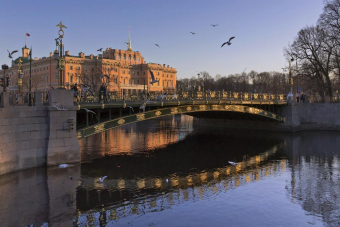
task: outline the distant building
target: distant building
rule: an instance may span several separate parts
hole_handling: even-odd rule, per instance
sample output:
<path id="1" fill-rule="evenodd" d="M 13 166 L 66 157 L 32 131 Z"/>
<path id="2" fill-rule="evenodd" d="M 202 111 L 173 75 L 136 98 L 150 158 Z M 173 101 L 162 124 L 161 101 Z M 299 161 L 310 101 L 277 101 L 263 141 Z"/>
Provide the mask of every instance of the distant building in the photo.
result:
<path id="1" fill-rule="evenodd" d="M 63 81 L 66 88 L 71 89 L 76 82 L 79 85 L 84 84 L 91 87 L 96 93 L 102 83 L 107 83 L 109 91 L 117 91 L 124 92 L 124 94 L 139 93 L 143 91 L 150 91 L 161 92 L 166 91 L 171 92 L 175 92 L 176 88 L 176 80 L 177 70 L 164 64 L 150 63 L 146 63 L 140 52 L 136 51 L 132 51 L 131 45 L 130 34 L 129 35 L 128 50 L 122 50 L 107 48 L 98 56 L 90 55 L 87 56 L 81 52 L 76 56 L 70 55 L 69 51 L 65 51 L 65 69 L 63 72 Z M 32 59 L 31 67 L 32 87 L 32 91 L 39 90 L 44 90 L 58 87 L 59 77 L 59 72 L 57 68 L 57 62 L 53 57 L 52 51 L 48 57 L 36 58 Z M 22 80 L 19 79 L 18 67 L 19 59 L 12 61 L 12 66 L 4 73 L 10 77 L 10 82 L 9 91 L 28 91 L 29 87 L 30 64 L 29 61 L 29 49 L 25 46 L 22 50 L 21 62 Z M 150 85 L 151 77 L 149 69 L 153 71 L 155 79 L 159 81 Z M 0 78 L 4 75 L 3 70 L 0 70 Z M 18 82 L 22 84 L 18 87 Z M 32 52 L 34 55 L 34 48 Z"/>

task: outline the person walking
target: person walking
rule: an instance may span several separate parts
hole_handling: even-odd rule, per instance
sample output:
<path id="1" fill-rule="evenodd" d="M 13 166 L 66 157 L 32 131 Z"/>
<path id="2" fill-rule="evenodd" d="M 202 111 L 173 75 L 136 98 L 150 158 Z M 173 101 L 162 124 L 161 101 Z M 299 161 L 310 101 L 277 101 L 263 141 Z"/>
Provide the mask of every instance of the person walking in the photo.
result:
<path id="1" fill-rule="evenodd" d="M 296 96 L 296 100 L 298 104 L 300 100 L 300 95 L 297 91 Z"/>
<path id="2" fill-rule="evenodd" d="M 106 90 L 104 84 L 105 83 L 103 83 L 100 88 L 99 91 L 99 95 L 98 93 L 99 97 L 98 102 L 99 104 L 102 100 L 102 94 L 104 97 L 104 90 Z"/>
<path id="3" fill-rule="evenodd" d="M 73 87 L 74 99 L 74 101 L 77 101 L 78 92 L 77 83 L 75 83 Z"/>

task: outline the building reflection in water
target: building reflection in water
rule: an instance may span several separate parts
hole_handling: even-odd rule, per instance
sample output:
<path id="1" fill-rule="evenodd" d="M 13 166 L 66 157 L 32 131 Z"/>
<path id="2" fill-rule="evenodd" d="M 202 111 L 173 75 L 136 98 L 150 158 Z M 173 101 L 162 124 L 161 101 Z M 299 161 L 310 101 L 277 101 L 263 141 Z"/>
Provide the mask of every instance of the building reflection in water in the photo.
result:
<path id="1" fill-rule="evenodd" d="M 129 125 L 102 133 L 80 140 L 80 146 L 87 149 L 82 149 L 82 160 L 91 160 L 95 157 L 103 157 L 106 155 L 122 154 L 129 155 L 143 151 L 159 148 L 163 148 L 172 143 L 178 142 L 186 137 L 189 133 L 193 131 L 193 117 L 189 116 L 184 116 L 176 115 L 169 119 L 169 118 L 150 120 L 146 122 L 141 122 L 138 124 Z M 97 142 L 101 140 L 101 144 Z"/>

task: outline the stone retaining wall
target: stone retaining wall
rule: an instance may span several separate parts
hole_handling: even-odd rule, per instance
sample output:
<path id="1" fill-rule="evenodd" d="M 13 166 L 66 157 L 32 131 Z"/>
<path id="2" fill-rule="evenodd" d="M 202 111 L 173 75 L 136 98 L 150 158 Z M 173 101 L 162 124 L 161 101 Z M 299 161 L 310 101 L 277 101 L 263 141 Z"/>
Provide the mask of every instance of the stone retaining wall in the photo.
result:
<path id="1" fill-rule="evenodd" d="M 48 132 L 48 123 L 46 107 L 43 106 L 31 107 L 22 106 L 18 107 L 0 108 L 0 175 L 6 173 L 22 169 L 46 165 L 46 152 L 49 133 Z"/>
<path id="2" fill-rule="evenodd" d="M 58 165 L 64 163 L 71 163 L 80 162 L 80 149 L 78 139 L 76 133 L 76 114 L 77 108 L 73 104 L 73 91 L 55 89 L 50 91 L 50 102 L 48 107 L 41 104 L 41 95 L 36 94 L 36 106 L 17 106 L 11 107 L 5 101 L 8 99 L 2 99 L 2 108 L 0 108 L 0 175 L 28 168 L 42 166 Z M 53 106 L 55 101 L 59 103 L 67 110 L 59 110 Z"/>

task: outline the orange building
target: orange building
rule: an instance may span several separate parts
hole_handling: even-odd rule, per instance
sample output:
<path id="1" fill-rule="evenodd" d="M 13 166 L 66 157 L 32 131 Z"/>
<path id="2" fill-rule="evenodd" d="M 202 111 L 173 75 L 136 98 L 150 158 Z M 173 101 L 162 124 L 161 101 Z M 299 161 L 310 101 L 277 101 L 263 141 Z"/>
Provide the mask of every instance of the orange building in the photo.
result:
<path id="1" fill-rule="evenodd" d="M 103 82 L 107 83 L 108 91 L 118 91 L 126 94 L 139 93 L 145 90 L 149 91 L 161 92 L 165 91 L 170 92 L 176 92 L 176 80 L 177 70 L 164 64 L 146 63 L 140 52 L 132 50 L 131 45 L 130 33 L 129 36 L 128 50 L 122 50 L 107 48 L 100 54 L 97 57 L 92 54 L 87 56 L 81 52 L 77 55 L 70 55 L 69 51 L 65 51 L 65 69 L 63 72 L 63 81 L 67 89 L 71 89 L 76 82 L 79 85 L 83 84 L 90 87 L 94 92 L 98 92 L 100 86 Z M 53 87 L 58 88 L 59 72 L 57 68 L 57 61 L 53 58 L 52 51 L 48 57 L 36 58 L 32 59 L 31 65 L 32 91 L 49 89 Z M 28 91 L 29 87 L 30 66 L 29 57 L 29 50 L 26 46 L 22 48 L 21 65 L 21 73 L 18 72 L 19 68 L 19 58 L 12 62 L 12 66 L 4 73 L 10 77 L 10 90 Z M 149 69 L 153 71 L 155 79 L 159 81 L 150 85 L 151 77 Z M 0 78 L 4 74 L 3 70 L 0 70 Z"/>

